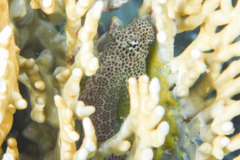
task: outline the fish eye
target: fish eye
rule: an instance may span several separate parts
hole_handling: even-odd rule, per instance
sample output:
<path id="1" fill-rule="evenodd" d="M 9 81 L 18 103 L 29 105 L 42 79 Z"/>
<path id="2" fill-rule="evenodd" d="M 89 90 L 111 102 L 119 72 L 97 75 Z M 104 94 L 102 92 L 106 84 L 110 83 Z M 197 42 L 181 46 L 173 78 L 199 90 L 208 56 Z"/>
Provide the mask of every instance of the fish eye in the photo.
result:
<path id="1" fill-rule="evenodd" d="M 138 41 L 133 39 L 129 39 L 128 41 L 127 39 L 127 45 L 128 43 L 129 47 L 134 48 L 138 45 L 139 42 Z"/>

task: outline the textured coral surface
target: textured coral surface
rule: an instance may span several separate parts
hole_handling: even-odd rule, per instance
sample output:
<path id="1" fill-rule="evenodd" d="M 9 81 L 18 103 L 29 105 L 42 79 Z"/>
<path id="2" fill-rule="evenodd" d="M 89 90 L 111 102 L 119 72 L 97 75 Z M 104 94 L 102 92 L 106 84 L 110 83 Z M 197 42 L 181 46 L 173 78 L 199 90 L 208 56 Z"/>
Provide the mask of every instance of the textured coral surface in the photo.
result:
<path id="1" fill-rule="evenodd" d="M 239 121 L 240 109 L 239 97 L 240 89 L 240 38 L 240 0 L 234 0 L 85 0 L 0 0 L 0 133 L 1 157 L 5 160 L 13 159 L 18 160 L 81 160 L 86 159 L 99 160 L 114 154 L 129 160 L 181 160 L 191 160 L 240 159 L 239 153 L 240 145 Z M 118 13 L 123 22 L 116 17 L 106 18 Z M 135 17 L 134 21 L 128 22 L 128 17 Z"/>

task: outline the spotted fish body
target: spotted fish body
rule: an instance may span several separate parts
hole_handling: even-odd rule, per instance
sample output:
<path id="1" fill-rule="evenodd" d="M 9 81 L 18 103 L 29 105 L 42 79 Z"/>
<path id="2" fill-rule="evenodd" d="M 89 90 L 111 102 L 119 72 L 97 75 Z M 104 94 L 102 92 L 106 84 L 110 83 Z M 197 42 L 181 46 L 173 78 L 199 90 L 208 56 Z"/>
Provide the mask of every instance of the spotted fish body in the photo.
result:
<path id="1" fill-rule="evenodd" d="M 141 75 L 146 73 L 146 58 L 148 54 L 149 44 L 154 41 L 154 32 L 151 24 L 147 20 L 141 19 L 134 19 L 124 28 L 120 27 L 116 29 L 111 33 L 109 33 L 109 39 L 101 51 L 99 59 L 100 66 L 95 75 L 94 75 L 88 79 L 85 86 L 80 98 L 87 105 L 91 105 L 95 106 L 96 110 L 94 114 L 90 117 L 95 127 L 98 142 L 98 146 L 102 142 L 113 136 L 116 131 L 115 122 L 116 124 L 116 115 L 117 107 L 119 100 L 120 96 L 122 92 L 127 91 L 127 80 L 129 77 L 133 77 L 137 78 Z"/>

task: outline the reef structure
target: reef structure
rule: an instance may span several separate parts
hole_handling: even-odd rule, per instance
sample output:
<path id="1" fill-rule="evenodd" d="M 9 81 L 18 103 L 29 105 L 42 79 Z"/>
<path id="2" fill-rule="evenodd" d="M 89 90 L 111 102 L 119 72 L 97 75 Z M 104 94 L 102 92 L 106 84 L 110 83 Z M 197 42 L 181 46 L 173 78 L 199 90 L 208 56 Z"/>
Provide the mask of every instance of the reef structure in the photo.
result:
<path id="1" fill-rule="evenodd" d="M 112 133 L 98 145 L 99 140 L 97 127 L 92 117 L 99 112 L 97 106 L 84 98 L 89 84 L 92 78 L 88 79 L 85 87 L 83 81 L 89 76 L 99 75 L 103 67 L 112 69 L 120 68 L 117 63 L 113 68 L 104 62 L 111 61 L 114 56 L 107 57 L 111 53 L 104 50 L 119 50 L 114 45 L 113 39 L 107 34 L 101 36 L 99 22 L 102 12 L 107 12 L 136 1 L 118 0 L 1 0 L 0 4 L 0 134 L 0 143 L 3 150 L 1 154 L 3 160 L 15 159 L 34 160 L 38 159 L 63 160 L 103 159 L 112 154 L 123 155 L 130 160 L 167 159 L 171 160 L 188 159 L 194 160 L 217 159 L 232 159 L 236 160 L 240 158 L 236 150 L 240 150 L 238 121 L 240 112 L 239 105 L 239 95 L 240 91 L 239 82 L 239 68 L 240 0 L 143 0 L 137 14 L 138 19 L 149 18 L 155 29 L 154 35 L 145 34 L 144 28 L 138 25 L 138 20 L 129 24 L 126 28 L 116 28 L 120 22 L 113 20 L 109 33 L 116 37 L 123 32 L 127 35 L 123 45 L 119 45 L 121 49 L 126 45 L 133 46 L 127 49 L 134 50 L 138 48 L 145 53 L 149 52 L 146 71 L 135 72 L 134 68 L 131 75 L 121 77 L 129 80 L 119 84 L 125 84 L 125 94 L 128 87 L 129 98 L 121 99 L 123 94 L 114 93 L 113 100 L 119 98 L 122 104 L 118 104 L 119 114 L 116 118 L 121 119 L 117 132 Z M 149 42 L 139 48 L 138 38 L 148 39 Z M 148 45 L 152 40 L 154 36 L 157 41 L 148 49 Z M 127 109 L 126 104 L 130 104 L 127 113 L 120 113 Z M 134 31 L 133 34 L 127 34 L 131 27 Z M 136 63 L 135 67 L 140 68 L 142 64 Z M 144 37 L 134 36 L 140 32 Z M 182 44 L 178 49 L 178 42 Z"/>

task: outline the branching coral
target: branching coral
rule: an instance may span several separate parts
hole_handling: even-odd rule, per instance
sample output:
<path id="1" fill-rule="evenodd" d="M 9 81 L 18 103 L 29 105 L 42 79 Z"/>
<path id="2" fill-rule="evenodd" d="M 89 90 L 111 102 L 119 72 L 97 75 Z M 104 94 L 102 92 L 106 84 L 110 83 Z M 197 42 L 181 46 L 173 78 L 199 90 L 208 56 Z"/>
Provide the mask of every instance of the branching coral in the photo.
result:
<path id="1" fill-rule="evenodd" d="M 73 65 L 83 68 L 84 72 L 88 75 L 91 75 L 95 73 L 98 68 L 98 61 L 96 57 L 94 57 L 93 52 L 93 39 L 96 35 L 98 23 L 98 21 L 101 15 L 103 4 L 101 1 L 97 1 L 93 6 L 87 13 L 88 8 L 89 9 L 91 2 L 90 0 L 86 0 L 78 1 L 76 4 L 74 0 L 65 0 L 65 4 L 67 19 L 66 31 L 67 37 L 67 52 L 66 56 L 67 60 L 74 59 L 74 58 L 76 54 L 75 64 Z M 84 26 L 81 26 L 81 20 L 82 16 L 87 12 L 86 18 L 84 24 Z"/>
<path id="2" fill-rule="evenodd" d="M 7 142 L 8 146 L 8 147 L 5 154 L 4 154 L 2 159 L 4 160 L 8 160 L 10 159 L 15 160 L 19 160 L 19 154 L 17 146 L 17 141 L 13 138 L 9 138 Z"/>
<path id="3" fill-rule="evenodd" d="M 27 59 L 20 57 L 19 58 L 20 67 L 22 68 L 23 74 L 22 72 L 18 79 L 28 87 L 31 94 L 30 96 L 31 98 L 32 109 L 31 114 L 31 118 L 37 122 L 42 123 L 46 120 L 53 125 L 57 126 L 58 122 L 55 117 L 57 111 L 55 107 L 47 104 L 53 104 L 53 99 L 46 98 L 48 97 L 53 97 L 54 91 L 53 93 L 52 87 L 49 87 L 56 81 L 53 75 L 52 77 L 49 73 L 50 68 L 51 70 L 53 58 L 50 50 L 44 50 L 38 58 L 36 62 L 32 59 Z M 44 70 L 40 68 L 44 66 Z"/>
<path id="4" fill-rule="evenodd" d="M 108 12 L 120 7 L 129 1 L 125 0 L 8 0 L 0 0 L 0 7 L 0 134 L 0 144 L 4 148 L 5 138 L 7 142 L 6 152 L 1 154 L 3 159 L 24 159 L 28 160 L 45 159 L 57 160 L 102 159 L 112 154 L 123 155 L 128 159 L 190 159 L 194 160 L 213 159 L 223 159 L 225 155 L 240 149 L 240 136 L 238 126 L 234 121 L 240 114 L 239 103 L 240 83 L 239 79 L 240 67 L 240 47 L 239 43 L 240 27 L 240 0 L 144 0 L 138 12 L 138 18 L 148 18 L 155 27 L 156 42 L 150 49 L 150 56 L 148 62 L 150 82 L 148 76 L 144 75 L 137 80 L 133 78 L 128 79 L 128 88 L 130 96 L 130 107 L 129 116 L 118 118 L 123 120 L 122 124 L 118 123 L 120 129 L 114 136 L 97 145 L 96 124 L 91 123 L 97 106 L 88 106 L 78 98 L 83 94 L 82 90 L 86 77 L 94 75 L 101 66 L 99 62 L 104 60 L 101 56 L 104 44 L 111 40 L 111 34 L 115 34 L 120 30 L 117 25 L 118 21 L 111 22 L 110 31 L 101 37 L 102 26 L 98 26 L 103 11 Z M 178 56 L 174 55 L 178 52 L 177 43 L 178 37 L 183 35 L 192 38 L 192 42 Z M 31 107 L 23 112 L 28 116 L 23 116 L 18 120 L 19 109 L 27 108 L 27 101 Z M 130 43 L 134 46 L 136 42 L 131 39 L 131 34 L 127 34 L 126 44 Z M 139 36 L 144 33 L 138 30 L 135 34 Z M 12 115 L 17 112 L 15 122 Z M 142 26 L 135 26 L 136 30 Z M 239 159 L 238 155 L 235 160 Z"/>
<path id="5" fill-rule="evenodd" d="M 13 120 L 13 114 L 15 113 L 16 109 L 24 109 L 28 106 L 27 105 L 26 101 L 24 100 L 19 92 L 17 78 L 19 70 L 19 67 L 17 61 L 17 55 L 19 51 L 19 49 L 16 45 L 14 41 L 14 37 L 12 28 L 10 27 L 9 20 L 9 16 L 8 12 L 9 8 L 7 2 L 5 1 L 1 1 L 0 4 L 1 8 L 0 13 L 5 18 L 1 18 L 0 25 L 0 53 L 1 51 L 0 58 L 1 63 L 0 70 L 0 125 L 0 130 L 1 134 L 0 141 L 1 146 L 3 142 L 10 130 L 12 126 Z M 4 8 L 2 7 L 5 6 Z"/>
<path id="6" fill-rule="evenodd" d="M 41 8 L 44 12 L 48 14 L 52 14 L 54 12 L 55 6 L 55 0 L 31 0 L 30 4 L 33 9 L 37 9 Z"/>
<path id="7" fill-rule="evenodd" d="M 59 143 L 60 153 L 60 158 L 64 160 L 79 159 L 85 159 L 90 158 L 96 149 L 96 137 L 93 125 L 90 119 L 86 118 L 96 110 L 90 106 L 84 106 L 83 102 L 78 101 L 79 91 L 80 91 L 79 84 L 82 77 L 82 71 L 76 67 L 69 76 L 69 71 L 66 70 L 61 73 L 57 75 L 57 78 L 62 85 L 62 98 L 57 95 L 54 97 L 55 103 L 58 108 L 59 121 L 60 127 Z M 77 152 L 76 150 L 75 142 L 80 138 L 79 134 L 75 131 L 75 127 L 73 119 L 74 116 L 79 119 L 83 119 L 83 125 L 85 136 L 82 145 Z"/>
<path id="8" fill-rule="evenodd" d="M 233 144 L 232 139 L 226 136 L 233 133 L 234 129 L 231 120 L 239 114 L 238 101 L 231 98 L 239 93 L 239 78 L 237 77 L 239 73 L 238 66 L 238 60 L 233 62 L 223 71 L 223 63 L 229 61 L 232 57 L 239 56 L 239 43 L 237 39 L 239 35 L 239 23 L 238 19 L 240 2 L 236 2 L 236 4 L 233 8 L 231 1 L 206 1 L 202 4 L 197 2 L 188 3 L 196 8 L 196 10 L 191 10 L 185 9 L 187 10 L 180 14 L 186 14 L 190 16 L 180 19 L 177 26 L 179 32 L 195 28 L 200 25 L 200 31 L 197 37 L 185 50 L 181 55 L 173 59 L 169 64 L 170 67 L 176 79 L 176 86 L 173 92 L 180 97 L 186 97 L 182 102 L 183 105 L 182 114 L 188 118 L 199 119 L 201 120 L 200 139 L 204 142 L 200 145 L 199 149 L 202 154 L 197 153 L 195 158 L 198 159 L 214 159 L 212 158 L 222 159 L 226 153 L 233 150 L 224 151 L 224 147 L 227 147 L 229 143 Z M 200 75 L 205 72 L 207 72 L 203 79 L 192 88 L 189 93 L 189 88 L 194 84 Z M 216 97 L 208 98 L 214 89 L 216 92 Z M 180 13 L 176 12 L 175 16 L 177 17 Z M 181 3 L 177 5 L 181 8 Z M 196 113 L 198 115 L 194 117 Z"/>

